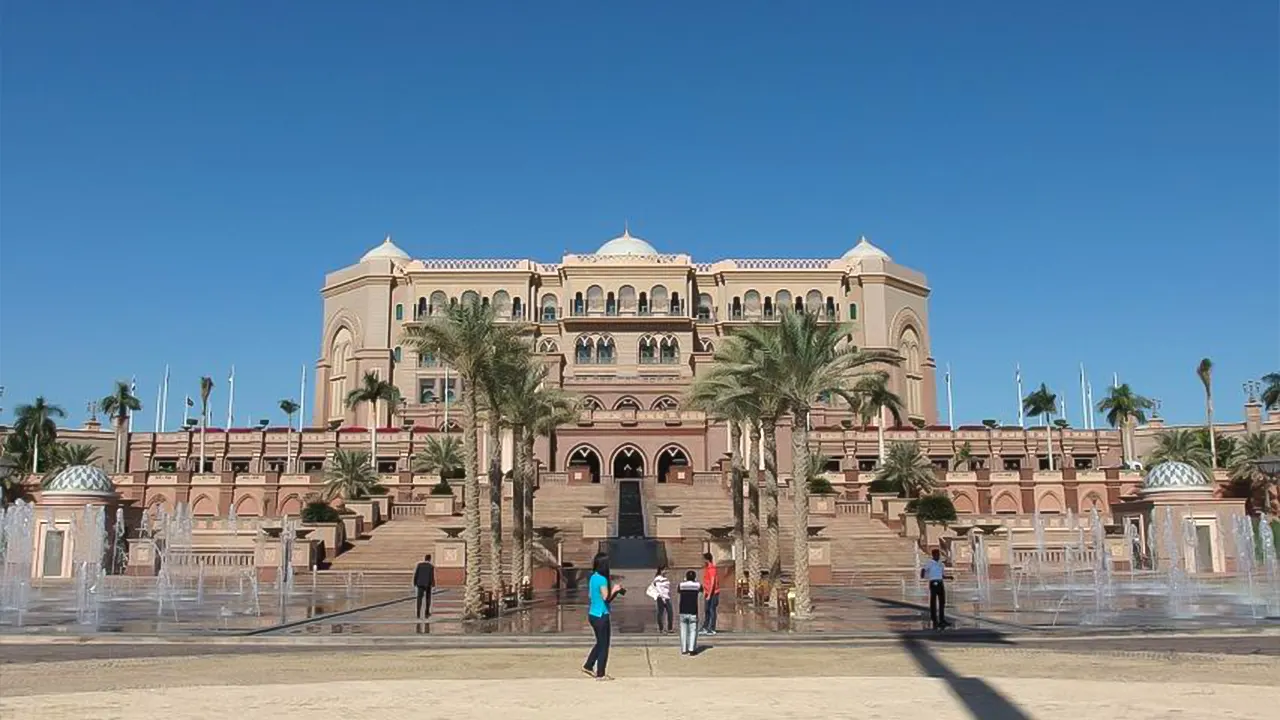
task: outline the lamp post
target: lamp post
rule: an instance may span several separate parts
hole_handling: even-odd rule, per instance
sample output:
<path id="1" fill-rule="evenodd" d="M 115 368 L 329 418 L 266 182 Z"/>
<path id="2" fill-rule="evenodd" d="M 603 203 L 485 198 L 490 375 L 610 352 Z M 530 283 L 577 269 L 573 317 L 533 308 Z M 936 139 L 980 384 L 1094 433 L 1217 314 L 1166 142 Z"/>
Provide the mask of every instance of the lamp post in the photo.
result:
<path id="1" fill-rule="evenodd" d="M 1264 456 L 1253 463 L 1258 470 L 1268 478 L 1268 484 L 1264 488 L 1264 501 L 1263 506 L 1264 516 L 1264 521 L 1270 518 L 1270 484 L 1275 483 L 1280 476 L 1280 456 Z"/>
<path id="2" fill-rule="evenodd" d="M 1257 397 L 1261 390 L 1261 383 L 1257 380 L 1248 380 L 1241 384 L 1247 398 L 1247 404 L 1252 404 L 1257 402 Z"/>

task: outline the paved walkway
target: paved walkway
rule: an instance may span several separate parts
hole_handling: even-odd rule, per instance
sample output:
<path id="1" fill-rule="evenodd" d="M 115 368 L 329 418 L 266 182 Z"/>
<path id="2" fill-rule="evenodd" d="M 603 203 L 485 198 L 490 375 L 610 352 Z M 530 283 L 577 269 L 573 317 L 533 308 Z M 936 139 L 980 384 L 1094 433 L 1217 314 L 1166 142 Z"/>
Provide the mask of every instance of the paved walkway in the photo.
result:
<path id="1" fill-rule="evenodd" d="M 10 662 L 0 673 L 0 718 L 226 718 L 231 711 L 242 717 L 309 718 L 316 714 L 378 718 L 448 717 L 453 718 L 562 718 L 580 716 L 585 703 L 597 704 L 615 718 L 681 714 L 696 705 L 703 717 L 746 719 L 877 717 L 984 718 L 1164 718 L 1176 712 L 1180 718 L 1271 718 L 1280 700 L 1280 658 L 1269 656 L 1065 652 L 1007 647 L 961 647 L 906 638 L 898 643 L 863 647 L 711 647 L 695 658 L 680 657 L 674 648 L 616 648 L 609 667 L 617 682 L 600 684 L 577 675 L 582 649 L 367 650 L 331 647 L 298 652 L 259 651 L 251 654 L 37 662 L 22 662 L 22 644 L 2 646 Z"/>

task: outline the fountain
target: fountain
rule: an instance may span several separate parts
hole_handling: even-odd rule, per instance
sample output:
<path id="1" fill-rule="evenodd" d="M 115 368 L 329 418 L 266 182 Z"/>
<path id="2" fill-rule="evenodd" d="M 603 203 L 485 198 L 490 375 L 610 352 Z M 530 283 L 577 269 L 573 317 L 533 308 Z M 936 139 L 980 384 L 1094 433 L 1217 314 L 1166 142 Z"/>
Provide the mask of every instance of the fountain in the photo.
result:
<path id="1" fill-rule="evenodd" d="M 0 570 L 0 617 L 7 611 L 14 613 L 17 625 L 21 626 L 30 603 L 31 571 L 34 549 L 35 509 L 33 504 L 19 500 L 7 508 L 0 508 L 0 549 L 3 553 L 3 566 Z"/>
<path id="2" fill-rule="evenodd" d="M 72 517 L 71 537 L 73 552 L 73 578 L 75 589 L 77 623 L 84 625 L 97 626 L 100 596 L 105 586 L 105 571 L 103 567 L 106 535 L 105 508 L 100 505 L 87 505 Z"/>
<path id="3" fill-rule="evenodd" d="M 1110 608 L 1110 600 L 1114 591 L 1112 573 L 1112 560 L 1109 547 L 1106 539 L 1106 529 L 1102 522 L 1098 511 L 1096 507 L 1091 510 L 1090 521 L 1092 533 L 1092 540 L 1095 556 L 1094 582 L 1095 604 L 1095 611 L 1100 613 L 1105 608 Z M 1133 532 L 1133 525 L 1125 523 L 1126 541 L 1132 550 L 1132 545 L 1129 539 Z"/>
<path id="4" fill-rule="evenodd" d="M 990 578 L 989 559 L 987 553 L 984 534 L 980 532 L 971 533 L 972 550 L 974 561 L 973 565 L 974 569 L 977 589 L 977 600 L 984 605 L 988 604 L 990 600 Z"/>
<path id="5" fill-rule="evenodd" d="M 1034 512 L 1033 519 L 1033 527 L 1036 546 L 1035 565 L 1035 574 L 1040 586 L 1043 588 L 1045 580 L 1044 566 L 1046 546 L 1044 520 L 1038 509 Z"/>
<path id="6" fill-rule="evenodd" d="M 1270 618 L 1280 616 L 1280 571 L 1275 544 L 1276 540 L 1272 526 L 1267 517 L 1259 517 L 1257 537 L 1261 547 L 1263 573 L 1269 587 L 1267 613 Z"/>

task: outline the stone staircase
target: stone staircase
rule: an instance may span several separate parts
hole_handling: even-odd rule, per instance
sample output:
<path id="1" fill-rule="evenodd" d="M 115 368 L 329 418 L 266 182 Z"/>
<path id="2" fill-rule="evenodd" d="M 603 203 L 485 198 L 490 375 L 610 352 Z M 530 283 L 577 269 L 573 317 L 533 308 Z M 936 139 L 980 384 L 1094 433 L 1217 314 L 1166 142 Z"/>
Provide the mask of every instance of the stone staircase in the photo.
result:
<path id="1" fill-rule="evenodd" d="M 433 552 L 436 539 L 443 535 L 438 531 L 434 531 L 422 517 L 394 518 L 372 530 L 364 537 L 355 539 L 349 549 L 332 560 L 328 571 L 338 573 L 350 571 L 403 573 L 410 577 L 415 566 L 425 555 Z"/>

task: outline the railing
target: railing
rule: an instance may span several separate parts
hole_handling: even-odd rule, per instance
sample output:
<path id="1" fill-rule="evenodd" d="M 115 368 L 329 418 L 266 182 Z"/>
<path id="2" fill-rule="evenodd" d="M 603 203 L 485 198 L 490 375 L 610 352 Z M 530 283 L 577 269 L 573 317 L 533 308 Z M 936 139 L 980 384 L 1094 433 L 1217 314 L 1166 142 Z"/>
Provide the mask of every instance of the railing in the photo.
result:
<path id="1" fill-rule="evenodd" d="M 838 500 L 836 503 L 836 511 L 837 515 L 855 515 L 870 516 L 870 501 L 842 501 Z"/>
<path id="2" fill-rule="evenodd" d="M 426 503 L 412 502 L 401 503 L 396 501 L 391 508 L 391 514 L 392 518 L 422 517 L 426 515 Z"/>
<path id="3" fill-rule="evenodd" d="M 1027 567 L 1041 561 L 1045 566 L 1056 567 L 1067 567 L 1067 548 L 1046 548 L 1041 556 L 1035 548 L 1014 548 L 1013 553 L 1014 564 Z M 1096 548 L 1084 548 L 1083 552 L 1078 548 L 1072 548 L 1070 552 L 1071 566 L 1078 568 L 1092 567 L 1096 562 L 1097 558 Z"/>
<path id="4" fill-rule="evenodd" d="M 187 575 L 227 573 L 253 569 L 255 565 L 255 551 L 251 550 L 206 551 L 187 552 L 174 550 L 169 558 L 169 574 Z"/>

